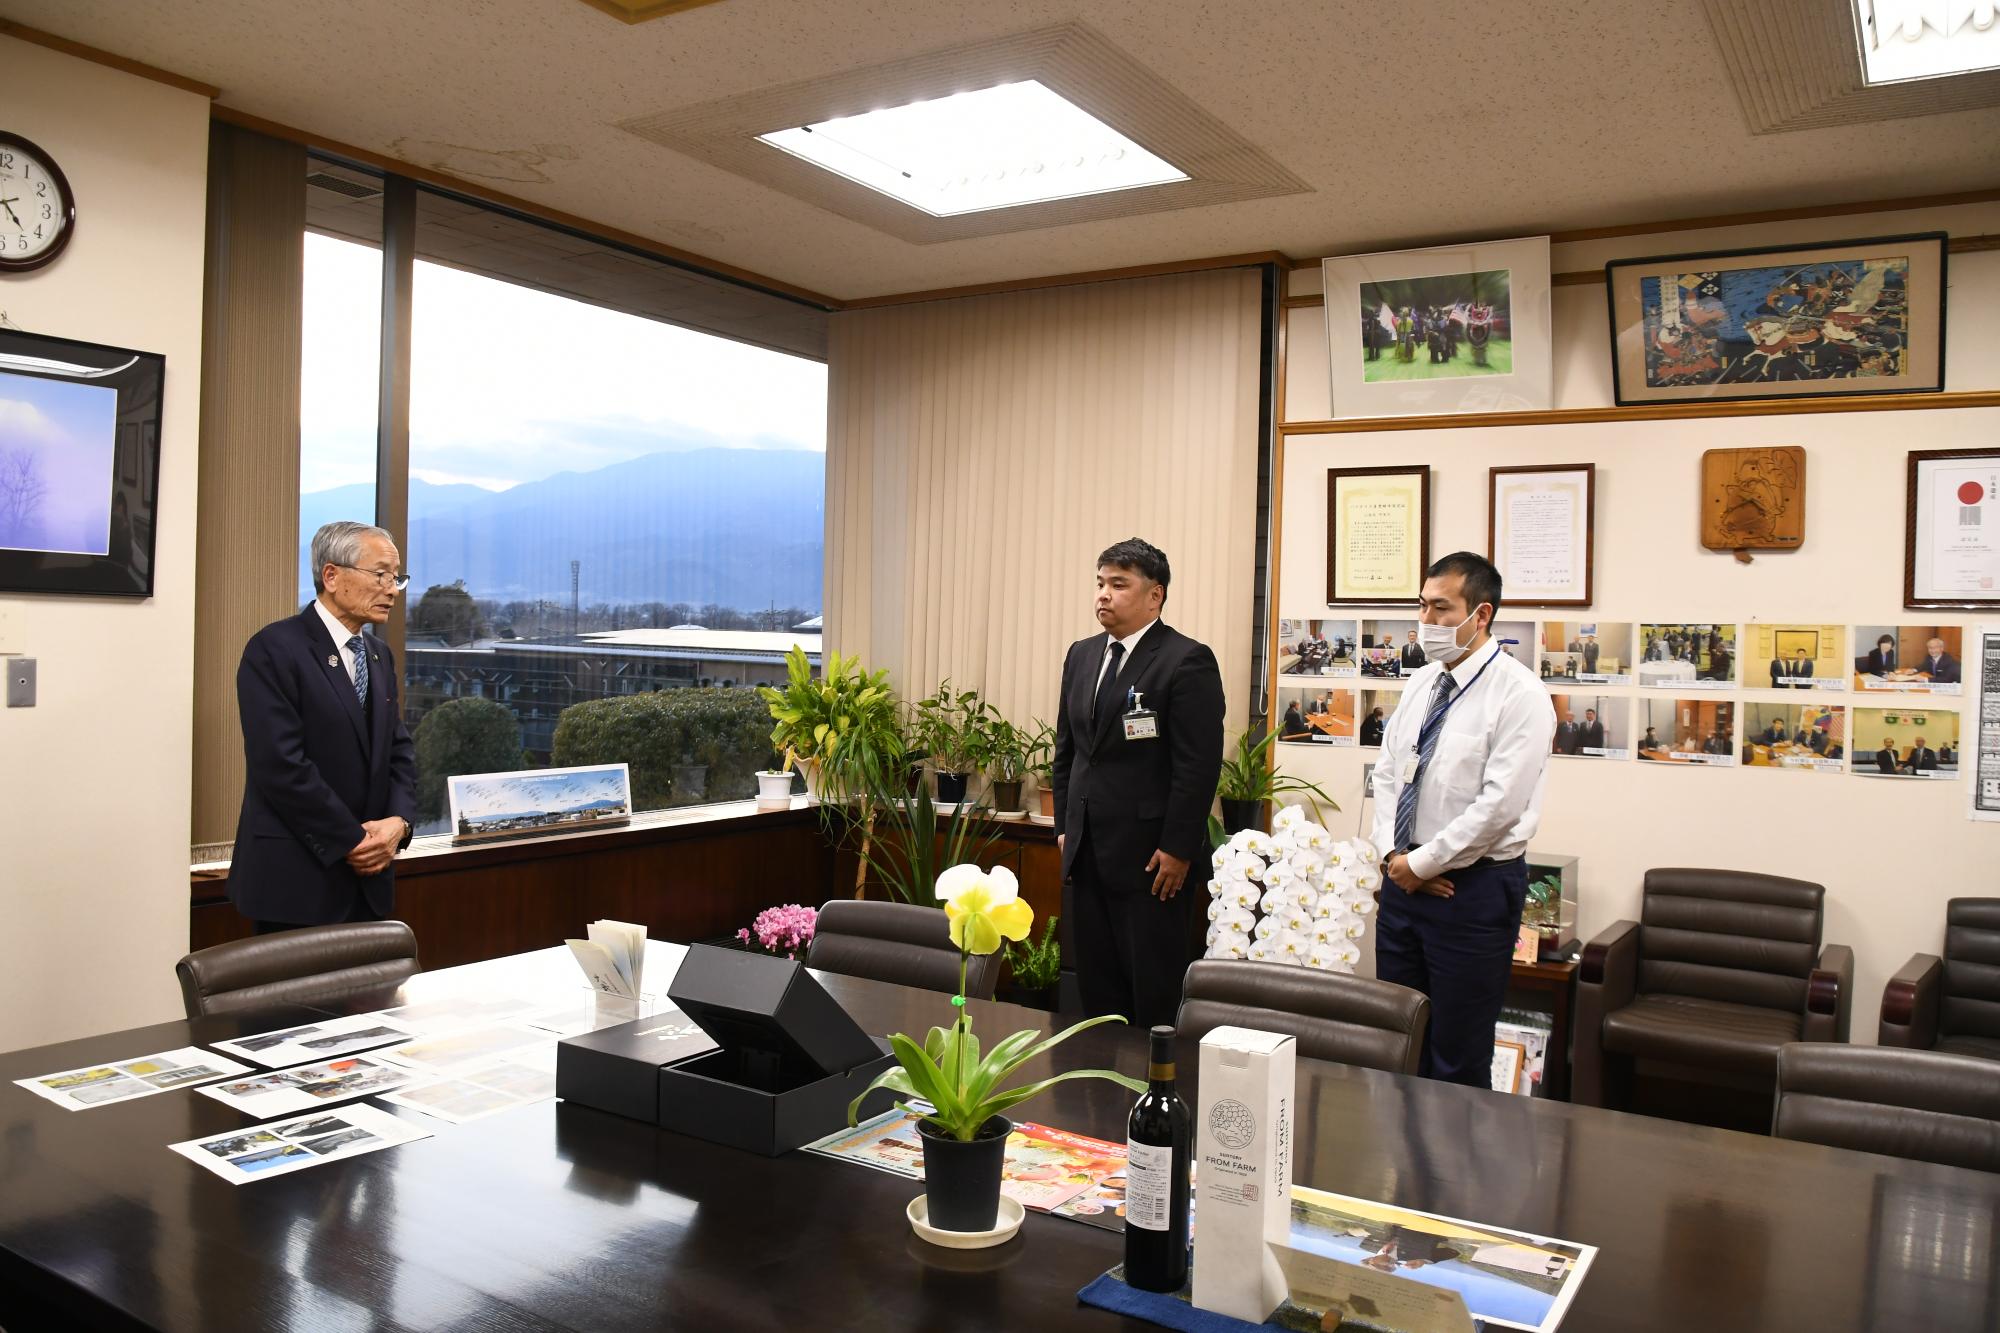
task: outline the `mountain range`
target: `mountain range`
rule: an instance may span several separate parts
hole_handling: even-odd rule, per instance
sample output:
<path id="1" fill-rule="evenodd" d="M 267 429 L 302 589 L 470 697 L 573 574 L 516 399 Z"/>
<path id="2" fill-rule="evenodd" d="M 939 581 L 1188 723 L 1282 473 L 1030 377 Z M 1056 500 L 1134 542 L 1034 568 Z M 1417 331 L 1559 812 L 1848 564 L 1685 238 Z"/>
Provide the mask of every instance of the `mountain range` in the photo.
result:
<path id="1" fill-rule="evenodd" d="M 436 485 L 411 478 L 409 524 L 403 554 L 413 600 L 429 587 L 461 580 L 474 598 L 501 602 L 542 599 L 568 603 L 571 559 L 578 560 L 581 604 L 661 602 L 711 603 L 743 610 L 822 605 L 825 455 L 816 451 L 712 448 L 654 453 L 587 472 L 565 472 L 497 492 L 466 484 Z M 318 526 L 337 519 L 373 517 L 373 486 L 360 483 L 301 496 L 301 588 L 310 589 L 309 544 Z"/>

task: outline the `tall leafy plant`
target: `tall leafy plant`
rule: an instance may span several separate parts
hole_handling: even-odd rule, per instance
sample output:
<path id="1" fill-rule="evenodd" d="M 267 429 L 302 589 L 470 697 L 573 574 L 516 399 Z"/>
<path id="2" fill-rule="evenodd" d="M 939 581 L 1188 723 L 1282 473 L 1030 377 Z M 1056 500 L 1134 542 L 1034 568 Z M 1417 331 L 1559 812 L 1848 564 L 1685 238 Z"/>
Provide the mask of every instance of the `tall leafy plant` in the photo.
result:
<path id="1" fill-rule="evenodd" d="M 855 818 L 868 821 L 856 840 L 858 865 L 857 897 L 867 880 L 873 880 L 901 902 L 927 903 L 944 867 L 983 859 L 998 840 L 998 829 L 979 812 L 963 806 L 942 817 L 926 783 L 907 790 L 900 766 L 871 773 L 862 802 L 867 812 Z"/>
<path id="2" fill-rule="evenodd" d="M 1338 811 L 1339 807 L 1320 785 L 1294 775 L 1279 773 L 1272 764 L 1271 751 L 1277 732 L 1264 731 L 1261 737 L 1247 730 L 1240 734 L 1232 754 L 1224 758 L 1219 777 L 1217 795 L 1220 800 L 1269 803 L 1286 794 L 1301 794 L 1312 807 L 1316 823 L 1322 818 L 1322 809 Z M 1228 835 L 1220 820 L 1210 816 L 1211 841 L 1216 846 L 1222 845 Z"/>
<path id="3" fill-rule="evenodd" d="M 865 792 L 870 773 L 884 767 L 901 765 L 906 747 L 898 715 L 898 701 L 885 671 L 866 672 L 857 656 L 828 653 L 817 680 L 803 650 L 796 645 L 786 655 L 787 677 L 784 688 L 758 687 L 774 722 L 770 741 L 782 756 L 785 770 L 807 764 L 817 766 L 822 794 L 836 804 Z"/>
<path id="4" fill-rule="evenodd" d="M 933 768 L 940 773 L 969 774 L 979 771 L 986 758 L 986 704 L 976 690 L 953 691 L 949 680 L 944 680 L 931 695 L 910 705 L 908 734 L 911 745 L 926 752 Z"/>

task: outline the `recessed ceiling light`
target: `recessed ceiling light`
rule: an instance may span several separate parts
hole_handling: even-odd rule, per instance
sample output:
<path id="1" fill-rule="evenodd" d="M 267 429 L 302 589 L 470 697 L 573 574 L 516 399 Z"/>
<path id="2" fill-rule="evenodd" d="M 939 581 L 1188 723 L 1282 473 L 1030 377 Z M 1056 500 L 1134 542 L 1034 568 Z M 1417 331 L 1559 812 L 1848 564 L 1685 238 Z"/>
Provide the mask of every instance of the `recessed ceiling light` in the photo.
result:
<path id="1" fill-rule="evenodd" d="M 762 141 L 938 218 L 1187 180 L 1186 174 L 1036 81 L 1028 80 L 758 135 Z"/>
<path id="2" fill-rule="evenodd" d="M 1853 0 L 1865 82 L 1870 85 L 1936 78 L 2000 68 L 2000 0 Z"/>

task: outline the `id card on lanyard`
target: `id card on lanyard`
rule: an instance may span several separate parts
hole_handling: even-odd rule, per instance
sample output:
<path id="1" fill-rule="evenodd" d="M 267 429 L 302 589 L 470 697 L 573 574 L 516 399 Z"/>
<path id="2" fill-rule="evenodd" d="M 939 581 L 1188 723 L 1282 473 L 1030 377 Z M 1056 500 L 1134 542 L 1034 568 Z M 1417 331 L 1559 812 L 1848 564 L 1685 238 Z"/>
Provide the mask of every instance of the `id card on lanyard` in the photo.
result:
<path id="1" fill-rule="evenodd" d="M 1437 720 L 1437 728 L 1441 732 L 1450 711 L 1479 681 L 1504 650 L 1504 641 L 1495 641 L 1494 653 L 1465 686 L 1455 692 L 1447 702 Z M 1420 723 L 1418 736 L 1409 753 L 1398 768 L 1398 780 L 1405 784 L 1416 781 L 1421 768 L 1421 745 L 1424 725 Z"/>
<path id="2" fill-rule="evenodd" d="M 1143 707 L 1143 695 L 1135 690 L 1128 689 L 1127 708 L 1122 717 L 1124 738 L 1128 741 L 1151 740 L 1159 736 L 1157 715 L 1154 711 Z"/>

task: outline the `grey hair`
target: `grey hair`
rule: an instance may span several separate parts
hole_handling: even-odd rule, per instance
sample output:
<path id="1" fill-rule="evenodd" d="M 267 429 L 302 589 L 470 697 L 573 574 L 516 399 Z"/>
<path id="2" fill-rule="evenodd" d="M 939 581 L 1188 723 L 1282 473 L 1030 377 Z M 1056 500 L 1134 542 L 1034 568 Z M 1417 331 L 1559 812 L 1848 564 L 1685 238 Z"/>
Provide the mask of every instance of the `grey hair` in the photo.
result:
<path id="1" fill-rule="evenodd" d="M 361 558 L 363 540 L 372 536 L 382 538 L 394 545 L 394 538 L 383 528 L 350 520 L 330 522 L 318 529 L 311 542 L 312 581 L 316 594 L 324 591 L 323 572 L 328 564 L 351 567 Z"/>

